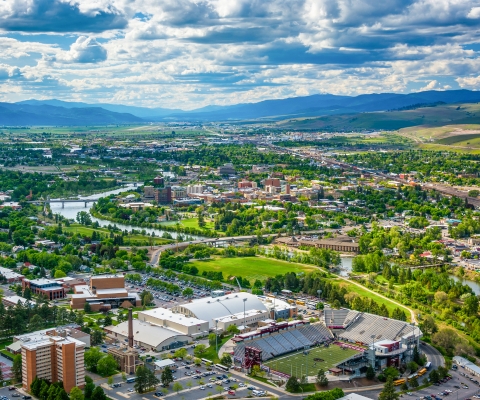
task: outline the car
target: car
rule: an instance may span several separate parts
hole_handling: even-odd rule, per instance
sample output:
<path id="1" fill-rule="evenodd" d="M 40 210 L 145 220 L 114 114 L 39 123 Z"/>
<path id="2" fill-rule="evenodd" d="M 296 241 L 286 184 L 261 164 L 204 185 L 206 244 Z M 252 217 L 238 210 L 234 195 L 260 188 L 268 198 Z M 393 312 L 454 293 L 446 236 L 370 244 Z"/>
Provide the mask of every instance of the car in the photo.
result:
<path id="1" fill-rule="evenodd" d="M 10 391 L 15 390 L 16 390 L 16 387 L 14 386 L 9 386 L 8 390 Z"/>
<path id="2" fill-rule="evenodd" d="M 468 389 L 468 387 L 469 386 L 465 385 L 464 384 L 463 389 Z"/>
<path id="3" fill-rule="evenodd" d="M 201 385 L 199 389 L 201 390 L 205 390 L 205 386 L 202 385 L 202 387 Z"/>
<path id="4" fill-rule="evenodd" d="M 154 395 L 158 397 L 163 396 L 163 392 L 155 392 Z"/>
<path id="5" fill-rule="evenodd" d="M 410 392 L 405 393 L 410 396 L 414 395 Z"/>
<path id="6" fill-rule="evenodd" d="M 248 386 L 247 389 L 250 390 L 255 390 L 255 387 L 253 386 Z"/>
<path id="7" fill-rule="evenodd" d="M 216 382 L 216 379 L 214 378 L 210 378 L 209 381 L 212 382 Z"/>
<path id="8" fill-rule="evenodd" d="M 20 397 L 20 394 L 18 393 L 14 393 L 10 396 L 15 397 Z"/>
<path id="9" fill-rule="evenodd" d="M 197 370 L 194 371 L 198 374 L 201 374 L 201 371 L 197 369 Z"/>
<path id="10" fill-rule="evenodd" d="M 134 392 L 134 389 L 130 388 L 129 387 L 128 392 Z"/>
<path id="11" fill-rule="evenodd" d="M 247 386 L 243 383 L 239 383 L 239 387 L 244 387 Z"/>
<path id="12" fill-rule="evenodd" d="M 226 391 L 227 391 L 231 390 L 227 387 L 222 388 Z"/>
<path id="13" fill-rule="evenodd" d="M 460 389 L 460 386 L 456 385 L 453 386 L 455 387 L 453 388 Z"/>
<path id="14" fill-rule="evenodd" d="M 186 364 L 185 369 L 191 369 L 191 367 L 187 365 Z"/>
<path id="15" fill-rule="evenodd" d="M 28 395 L 25 395 L 23 396 L 22 397 L 23 400 L 28 400 L 32 399 L 32 397 Z"/>
<path id="16" fill-rule="evenodd" d="M 213 385 L 209 383 L 210 384 L 205 385 L 208 386 L 206 387 L 213 388 Z"/>
<path id="17" fill-rule="evenodd" d="M 235 396 L 235 391 L 233 390 L 229 390 L 228 393 L 230 395 Z"/>
<path id="18" fill-rule="evenodd" d="M 233 382 L 237 382 L 237 379 L 235 378 L 231 378 L 229 379 Z"/>

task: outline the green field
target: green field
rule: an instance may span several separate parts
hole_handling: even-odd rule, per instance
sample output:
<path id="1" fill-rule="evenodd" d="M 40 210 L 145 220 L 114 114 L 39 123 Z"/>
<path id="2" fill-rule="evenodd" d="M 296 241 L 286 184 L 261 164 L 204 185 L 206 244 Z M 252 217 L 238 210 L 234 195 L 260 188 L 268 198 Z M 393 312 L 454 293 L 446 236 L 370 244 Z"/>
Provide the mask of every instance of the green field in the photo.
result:
<path id="1" fill-rule="evenodd" d="M 318 269 L 313 266 L 309 266 L 273 259 L 254 257 L 246 257 L 244 258 L 218 258 L 200 261 L 199 260 L 189 263 L 196 266 L 199 270 L 199 276 L 204 271 L 221 271 L 225 278 L 231 275 L 237 275 L 252 281 L 256 279 L 263 280 L 269 277 L 273 277 L 277 275 L 282 275 L 288 272 L 302 273 L 307 273 Z"/>
<path id="2" fill-rule="evenodd" d="M 344 360 L 358 353 L 358 351 L 350 349 L 343 349 L 336 345 L 330 345 L 328 348 L 318 347 L 310 349 L 307 356 L 303 355 L 303 350 L 292 354 L 275 358 L 264 363 L 267 366 L 277 371 L 290 375 L 300 377 L 308 373 L 308 376 L 316 376 L 320 367 L 325 371 L 335 366 Z M 323 359 L 325 361 L 319 362 L 314 362 L 315 358 Z"/>
<path id="3" fill-rule="evenodd" d="M 161 223 L 161 225 L 170 226 L 175 226 L 178 222 L 181 227 L 189 228 L 213 230 L 214 226 L 214 223 L 210 221 L 206 221 L 205 227 L 201 228 L 200 228 L 198 224 L 198 218 L 187 218 L 189 219 L 185 219 L 178 221 L 170 221 Z"/>

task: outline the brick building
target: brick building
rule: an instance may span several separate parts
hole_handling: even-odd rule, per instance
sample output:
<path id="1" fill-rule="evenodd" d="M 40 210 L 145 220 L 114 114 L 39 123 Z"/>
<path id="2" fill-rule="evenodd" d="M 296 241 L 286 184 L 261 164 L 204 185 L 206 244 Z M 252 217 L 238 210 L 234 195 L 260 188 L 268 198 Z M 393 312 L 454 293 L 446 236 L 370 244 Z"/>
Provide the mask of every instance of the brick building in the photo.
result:
<path id="1" fill-rule="evenodd" d="M 24 291 L 28 286 L 34 295 L 42 295 L 48 299 L 51 300 L 61 299 L 66 297 L 66 291 L 64 287 L 57 281 L 51 279 L 42 278 L 38 279 L 32 279 L 34 280 L 24 279 L 22 282 L 22 287 Z"/>

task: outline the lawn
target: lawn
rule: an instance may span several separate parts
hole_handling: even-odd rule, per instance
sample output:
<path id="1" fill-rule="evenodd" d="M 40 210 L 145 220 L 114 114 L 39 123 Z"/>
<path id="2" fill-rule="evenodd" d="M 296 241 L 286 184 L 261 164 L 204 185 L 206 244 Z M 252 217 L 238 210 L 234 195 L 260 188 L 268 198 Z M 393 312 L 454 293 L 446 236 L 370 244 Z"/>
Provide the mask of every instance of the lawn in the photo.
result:
<path id="1" fill-rule="evenodd" d="M 283 373 L 300 377 L 308 373 L 308 376 L 316 376 L 320 367 L 325 371 L 335 366 L 344 360 L 358 353 L 358 351 L 351 349 L 343 349 L 336 345 L 332 344 L 328 348 L 322 347 L 311 348 L 307 356 L 303 355 L 303 350 L 288 355 L 275 358 L 264 363 L 264 364 L 272 369 Z M 313 361 L 316 357 L 325 361 Z"/>
<path id="2" fill-rule="evenodd" d="M 230 275 L 238 275 L 251 281 L 256 279 L 263 280 L 269 277 L 273 277 L 277 275 L 283 275 L 288 272 L 302 273 L 307 273 L 318 269 L 313 266 L 308 266 L 274 259 L 255 257 L 245 257 L 243 258 L 216 258 L 208 260 L 199 260 L 189 263 L 196 266 L 199 270 L 199 276 L 204 271 L 221 271 L 225 279 Z"/>
<path id="3" fill-rule="evenodd" d="M 170 221 L 161 223 L 162 225 L 169 226 L 175 226 L 178 222 L 181 227 L 187 228 L 204 229 L 213 230 L 214 226 L 214 222 L 210 221 L 205 221 L 205 226 L 202 228 L 199 227 L 198 222 L 198 218 L 188 218 L 178 221 Z"/>
<path id="4" fill-rule="evenodd" d="M 388 300 L 382 298 L 373 293 L 370 292 L 356 285 L 344 281 L 339 284 L 346 287 L 349 292 L 354 292 L 359 294 L 363 298 L 369 298 L 373 299 L 376 303 L 381 304 L 385 304 L 390 314 L 391 314 L 395 308 L 401 308 L 405 313 L 407 317 L 407 321 L 410 321 L 411 317 L 409 310 L 405 308 L 399 306 L 395 304 Z"/>

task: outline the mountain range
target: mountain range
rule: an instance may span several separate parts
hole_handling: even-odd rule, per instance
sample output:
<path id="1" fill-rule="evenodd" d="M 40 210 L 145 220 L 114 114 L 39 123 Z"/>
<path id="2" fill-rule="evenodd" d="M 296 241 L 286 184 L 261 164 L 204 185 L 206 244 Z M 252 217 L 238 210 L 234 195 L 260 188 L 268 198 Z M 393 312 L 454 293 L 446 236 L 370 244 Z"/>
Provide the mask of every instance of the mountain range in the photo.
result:
<path id="1" fill-rule="evenodd" d="M 171 122 L 176 121 L 197 122 L 257 120 L 282 120 L 291 118 L 316 117 L 344 114 L 355 114 L 399 110 L 417 106 L 422 107 L 439 104 L 468 103 L 480 102 L 480 92 L 465 90 L 451 90 L 449 91 L 428 91 L 406 94 L 385 93 L 377 94 L 365 94 L 357 96 L 340 96 L 328 94 L 322 94 L 300 97 L 270 100 L 226 106 L 213 105 L 194 110 L 186 111 L 178 109 L 152 108 L 110 104 L 91 104 L 79 102 L 67 102 L 59 100 L 28 100 L 15 103 L 0 103 L 0 125 L 7 126 L 52 125 L 79 125 L 133 124 L 151 122 Z"/>

